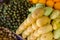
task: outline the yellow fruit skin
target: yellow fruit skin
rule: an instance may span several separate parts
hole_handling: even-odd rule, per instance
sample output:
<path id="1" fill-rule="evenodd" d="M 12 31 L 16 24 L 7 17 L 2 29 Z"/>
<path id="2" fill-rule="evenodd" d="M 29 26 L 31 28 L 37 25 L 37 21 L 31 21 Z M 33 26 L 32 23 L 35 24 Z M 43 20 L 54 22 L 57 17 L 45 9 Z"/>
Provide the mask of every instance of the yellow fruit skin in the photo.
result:
<path id="1" fill-rule="evenodd" d="M 60 19 L 54 19 L 52 23 L 54 31 L 55 30 L 56 30 L 60 28 L 60 22 L 59 24 L 60 20 Z"/>
<path id="2" fill-rule="evenodd" d="M 43 27 L 40 28 L 33 33 L 27 38 L 30 40 L 37 40 L 35 39 L 45 33 L 47 33 L 51 31 L 52 31 L 52 27 L 49 23 L 49 25 L 47 25 Z"/>
<path id="3" fill-rule="evenodd" d="M 29 36 L 28 36 L 27 40 L 35 40 L 36 37 L 32 34 Z"/>
<path id="4" fill-rule="evenodd" d="M 32 18 L 31 14 L 29 14 L 27 19 L 22 23 L 16 31 L 16 34 L 20 34 L 31 25 L 36 21 L 34 20 L 36 19 Z"/>
<path id="5" fill-rule="evenodd" d="M 33 31 L 33 30 L 31 26 L 29 27 L 22 33 L 22 37 L 25 38 L 30 35 Z"/>
<path id="6" fill-rule="evenodd" d="M 27 26 L 28 27 L 34 23 L 38 18 L 43 16 L 44 12 L 44 9 L 39 8 L 37 9 L 33 12 L 34 13 L 29 14 L 27 18 L 19 27 L 16 31 L 16 34 L 21 34 L 26 28 L 27 30 Z M 38 12 L 40 13 L 37 13 Z"/>
<path id="7" fill-rule="evenodd" d="M 39 28 L 36 24 L 35 22 L 33 25 L 32 23 L 32 29 L 35 31 Z"/>
<path id="8" fill-rule="evenodd" d="M 44 16 L 42 17 L 38 19 L 37 19 L 36 23 L 38 27 L 41 27 L 45 25 L 50 23 L 50 19 L 46 16 Z"/>
<path id="9" fill-rule="evenodd" d="M 26 29 L 22 34 L 23 39 L 24 38 L 27 38 L 28 36 L 39 28 L 36 24 L 35 22 L 34 24 L 33 24 Z"/>
<path id="10" fill-rule="evenodd" d="M 53 33 L 51 32 L 47 32 L 49 33 L 42 34 L 40 40 L 53 40 Z"/>
<path id="11" fill-rule="evenodd" d="M 26 23 L 31 25 L 32 24 L 36 21 L 33 17 L 29 15 L 27 19 L 26 19 L 28 23 Z M 29 26 L 29 25 L 28 25 L 28 26 Z"/>
<path id="12" fill-rule="evenodd" d="M 19 27 L 16 31 L 16 34 L 20 34 L 30 25 L 32 24 L 30 23 L 28 23 L 26 19 Z"/>
<path id="13" fill-rule="evenodd" d="M 52 40 L 53 40 L 53 33 L 52 32 L 48 32 L 48 33 L 43 34 L 36 39 L 39 40 L 49 40 L 47 39 Z"/>
<path id="14" fill-rule="evenodd" d="M 22 23 L 16 31 L 16 34 L 21 34 L 24 30 L 24 29 L 27 27 L 23 24 Z"/>
<path id="15" fill-rule="evenodd" d="M 42 34 L 52 31 L 52 25 L 48 24 L 38 29 L 37 32 L 40 34 Z M 38 35 L 38 34 L 37 33 L 37 35 Z"/>
<path id="16" fill-rule="evenodd" d="M 39 8 L 35 9 L 36 10 L 32 13 L 32 17 L 37 20 L 39 18 L 43 16 L 45 11 L 43 8 Z"/>

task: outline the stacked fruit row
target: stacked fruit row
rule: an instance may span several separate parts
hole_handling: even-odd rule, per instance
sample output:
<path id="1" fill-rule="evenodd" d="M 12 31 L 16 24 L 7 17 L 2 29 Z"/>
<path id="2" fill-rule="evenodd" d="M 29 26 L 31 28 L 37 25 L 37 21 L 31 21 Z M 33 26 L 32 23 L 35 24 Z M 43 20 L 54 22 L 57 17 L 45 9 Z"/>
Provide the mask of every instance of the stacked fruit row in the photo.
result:
<path id="1" fill-rule="evenodd" d="M 17 40 L 17 39 L 14 33 L 12 33 L 9 29 L 2 27 L 0 27 L 0 40 Z"/>
<path id="2" fill-rule="evenodd" d="M 27 18 L 19 27 L 16 32 L 16 34 L 21 34 L 22 37 L 27 40 L 55 40 L 60 38 L 60 35 L 59 37 L 60 34 L 59 35 L 60 30 L 60 22 L 59 24 L 60 20 L 60 16 L 59 18 L 60 14 L 60 11 L 58 10 L 54 10 L 53 8 L 49 7 L 45 7 L 45 5 L 41 4 L 35 4 L 37 5 L 33 7 L 28 10 L 32 13 L 30 14 L 29 14 Z"/>
<path id="3" fill-rule="evenodd" d="M 60 0 L 30 0 L 30 2 L 34 4 L 39 3 L 45 4 L 47 6 L 52 7 L 56 9 L 59 9 L 60 11 Z"/>
<path id="4" fill-rule="evenodd" d="M 23 0 L 9 0 L 10 1 L 7 0 L 2 0 L 5 1 L 1 4 L 0 5 L 0 26 L 3 26 L 8 28 L 13 31 L 17 31 L 16 30 L 21 23 L 26 19 L 28 14 L 29 14 L 28 8 L 29 8 L 33 5 L 31 4 L 26 0 L 21 1 Z M 6 4 L 7 2 L 8 1 L 8 4 Z M 22 4 L 23 4 L 23 5 L 22 6 Z"/>

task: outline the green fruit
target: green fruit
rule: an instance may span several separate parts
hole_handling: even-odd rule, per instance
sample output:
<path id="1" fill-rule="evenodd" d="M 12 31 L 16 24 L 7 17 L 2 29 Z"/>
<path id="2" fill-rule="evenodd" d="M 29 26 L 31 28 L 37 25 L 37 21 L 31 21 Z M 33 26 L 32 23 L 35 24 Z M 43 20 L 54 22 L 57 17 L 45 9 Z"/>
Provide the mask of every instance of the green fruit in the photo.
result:
<path id="1" fill-rule="evenodd" d="M 17 0 L 13 1 L 15 0 L 10 0 L 9 4 L 7 6 L 5 2 L 0 6 L 0 15 L 1 13 L 0 18 L 1 21 L 0 22 L 1 23 L 0 26 L 3 26 L 8 28 L 13 31 L 15 31 L 19 26 L 27 17 L 27 16 L 29 13 L 28 8 L 29 8 L 33 5 L 31 4 L 26 0 L 20 1 L 21 0 Z M 22 4 L 23 4 L 23 5 L 22 6 Z"/>
<path id="2" fill-rule="evenodd" d="M 54 10 L 51 15 L 50 17 L 51 19 L 55 19 L 60 15 L 60 11 L 58 10 Z"/>
<path id="3" fill-rule="evenodd" d="M 60 19 L 54 19 L 52 23 L 54 31 L 55 30 L 60 29 Z"/>
<path id="4" fill-rule="evenodd" d="M 54 32 L 54 37 L 55 39 L 59 39 L 60 37 L 60 29 L 56 30 Z"/>
<path id="5" fill-rule="evenodd" d="M 45 10 L 45 14 L 43 15 L 48 16 L 52 13 L 53 9 L 50 7 L 46 7 Z"/>

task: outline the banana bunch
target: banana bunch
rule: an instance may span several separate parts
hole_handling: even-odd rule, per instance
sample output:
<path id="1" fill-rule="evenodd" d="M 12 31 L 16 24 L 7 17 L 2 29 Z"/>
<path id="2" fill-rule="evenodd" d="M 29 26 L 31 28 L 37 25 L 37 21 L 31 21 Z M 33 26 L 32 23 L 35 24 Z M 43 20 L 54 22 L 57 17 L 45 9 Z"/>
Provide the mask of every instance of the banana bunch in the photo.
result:
<path id="1" fill-rule="evenodd" d="M 60 20 L 58 22 L 57 19 L 59 19 L 60 11 L 59 10 L 55 10 L 49 7 L 45 7 L 43 4 L 37 4 L 36 6 L 29 9 L 29 11 L 32 12 L 28 15 L 27 19 L 19 26 L 19 28 L 16 30 L 16 34 L 20 34 L 24 40 L 54 40 L 60 37 L 58 34 L 58 33 L 56 34 L 57 31 L 54 30 L 57 30 L 59 26 L 57 28 L 57 25 L 54 25 L 56 23 L 58 24 L 60 22 Z M 56 36 L 57 35 L 57 37 Z M 59 32 L 59 31 L 58 32 Z"/>
<path id="2" fill-rule="evenodd" d="M 18 34 L 22 33 L 22 31 L 23 31 L 28 28 L 27 27 L 31 26 L 33 23 L 35 23 L 37 19 L 43 16 L 44 13 L 44 9 L 39 8 L 35 10 L 34 12 L 28 15 L 27 19 L 20 26 L 19 29 L 16 30 L 19 30 L 19 32 L 18 31 L 15 32 Z M 37 13 L 38 11 L 39 13 Z M 19 33 L 19 32 L 21 32 Z"/>

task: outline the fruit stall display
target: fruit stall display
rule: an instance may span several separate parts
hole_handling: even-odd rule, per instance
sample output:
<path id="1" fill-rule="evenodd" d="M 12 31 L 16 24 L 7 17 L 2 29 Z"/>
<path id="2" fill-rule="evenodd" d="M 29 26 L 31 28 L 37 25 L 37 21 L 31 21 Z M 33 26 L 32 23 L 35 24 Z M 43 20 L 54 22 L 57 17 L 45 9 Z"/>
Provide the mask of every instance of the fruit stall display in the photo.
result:
<path id="1" fill-rule="evenodd" d="M 0 0 L 0 40 L 60 40 L 60 0 Z"/>
<path id="2" fill-rule="evenodd" d="M 37 4 L 38 3 L 45 4 L 47 6 L 51 7 L 55 9 L 58 9 L 59 11 L 60 7 L 60 0 L 28 0 L 33 4 Z"/>
<path id="3" fill-rule="evenodd" d="M 2 27 L 0 27 L 0 40 L 22 40 L 22 38 L 21 38 L 17 35 L 9 30 L 9 29 Z M 18 37 L 17 38 L 17 36 L 18 36 Z"/>
<path id="4" fill-rule="evenodd" d="M 58 4 L 56 5 L 57 2 L 54 1 L 57 1 L 57 0 L 55 0 L 53 1 L 53 0 L 46 0 L 46 3 L 43 4 L 43 3 L 40 3 L 43 2 L 43 0 L 39 0 L 40 2 L 38 2 L 38 0 L 30 0 L 31 4 L 34 4 L 34 6 L 29 9 L 28 9 L 30 13 L 26 19 L 24 20 L 24 22 L 19 26 L 19 28 L 16 30 L 16 34 L 19 34 L 23 39 L 25 39 L 25 40 L 60 40 L 60 10 L 59 10 L 59 6 L 56 9 L 55 6 L 52 7 L 52 5 L 51 4 L 48 4 L 49 2 L 47 3 L 47 1 L 51 1 L 54 2 L 55 5 L 57 6 L 57 5 L 60 5 L 60 4 Z M 51 6 L 48 6 L 48 5 L 51 5 Z M 58 1 L 60 3 L 60 1 Z M 45 1 L 45 0 L 44 0 Z M 47 3 L 47 4 L 46 4 Z M 48 5 L 47 5 L 48 4 Z"/>
<path id="5" fill-rule="evenodd" d="M 6 27 L 15 32 L 16 30 L 19 26 L 27 17 L 27 16 L 29 13 L 28 9 L 32 6 L 34 6 L 27 1 L 28 0 L 22 0 L 24 1 L 20 0 L 22 1 L 18 0 L 8 0 L 10 1 L 6 0 L 8 1 L 4 0 L 6 1 L 1 2 L 0 9 L 0 26 L 2 26 Z"/>

